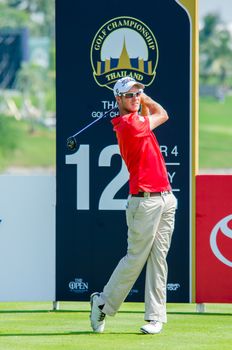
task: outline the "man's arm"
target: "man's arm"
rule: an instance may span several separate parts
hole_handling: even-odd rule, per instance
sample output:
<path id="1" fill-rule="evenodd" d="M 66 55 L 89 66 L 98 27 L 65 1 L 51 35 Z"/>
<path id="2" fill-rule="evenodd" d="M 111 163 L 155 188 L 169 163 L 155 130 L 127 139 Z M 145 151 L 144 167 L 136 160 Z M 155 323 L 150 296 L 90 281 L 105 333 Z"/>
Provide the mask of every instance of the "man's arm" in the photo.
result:
<path id="1" fill-rule="evenodd" d="M 143 93 L 141 96 L 141 102 L 140 100 L 141 106 L 141 115 L 148 115 L 150 124 L 150 129 L 152 130 L 154 129 L 165 122 L 169 119 L 168 115 L 164 108 L 159 104 L 150 98 L 150 97 Z"/>

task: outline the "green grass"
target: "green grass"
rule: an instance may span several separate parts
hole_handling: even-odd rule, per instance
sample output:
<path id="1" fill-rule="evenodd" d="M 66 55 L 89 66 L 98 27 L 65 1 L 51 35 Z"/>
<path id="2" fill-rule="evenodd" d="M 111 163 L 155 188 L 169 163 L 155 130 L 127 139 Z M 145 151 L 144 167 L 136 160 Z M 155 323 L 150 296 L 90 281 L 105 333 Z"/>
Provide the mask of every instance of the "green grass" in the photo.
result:
<path id="1" fill-rule="evenodd" d="M 232 168 L 232 96 L 228 96 L 223 104 L 212 98 L 200 98 L 199 123 L 199 168 Z"/>
<path id="2" fill-rule="evenodd" d="M 49 131 L 44 128 L 40 128 L 33 133 L 34 134 L 25 133 L 25 136 L 21 140 L 19 146 L 12 156 L 12 163 L 15 166 L 36 167 L 37 166 L 46 167 L 55 166 L 55 131 Z"/>
<path id="3" fill-rule="evenodd" d="M 100 350 L 146 350 L 150 349 L 163 350 L 195 350 L 199 349 L 226 350 L 232 349 L 232 334 L 231 330 L 232 318 L 232 304 L 207 304 L 205 314 L 199 314 L 195 312 L 196 304 L 168 304 L 168 322 L 160 335 L 144 335 L 139 332 L 140 326 L 144 324 L 143 317 L 143 303 L 124 303 L 119 313 L 114 317 L 106 317 L 106 329 L 104 334 L 92 334 L 89 323 L 89 303 L 84 302 L 68 303 L 62 302 L 60 310 L 55 312 L 51 311 L 52 303 L 0 303 L 0 350 Z"/>
<path id="4" fill-rule="evenodd" d="M 199 123 L 199 169 L 211 168 L 213 169 L 222 168 L 232 168 L 232 96 L 227 96 L 223 104 L 212 98 L 200 98 Z M 55 130 L 49 130 L 41 126 L 37 125 L 34 133 L 29 132 L 30 125 L 24 121 L 18 122 L 11 117 L 11 128 L 15 128 L 11 132 L 11 136 L 14 132 L 14 137 L 17 147 L 10 155 L 3 154 L 0 149 L 0 168 L 11 166 L 20 167 L 55 167 L 55 158 L 56 150 L 55 139 L 56 137 Z"/>
<path id="5" fill-rule="evenodd" d="M 20 167 L 55 167 L 56 155 L 56 148 L 55 141 L 56 135 L 55 130 L 50 130 L 40 125 L 35 125 L 33 133 L 30 130 L 31 126 L 28 122 L 22 121 L 17 121 L 11 118 L 11 127 L 13 128 L 16 140 L 16 149 L 12 150 L 9 156 L 1 158 L 1 153 L 0 156 L 0 167 L 5 168 L 9 166 Z"/>

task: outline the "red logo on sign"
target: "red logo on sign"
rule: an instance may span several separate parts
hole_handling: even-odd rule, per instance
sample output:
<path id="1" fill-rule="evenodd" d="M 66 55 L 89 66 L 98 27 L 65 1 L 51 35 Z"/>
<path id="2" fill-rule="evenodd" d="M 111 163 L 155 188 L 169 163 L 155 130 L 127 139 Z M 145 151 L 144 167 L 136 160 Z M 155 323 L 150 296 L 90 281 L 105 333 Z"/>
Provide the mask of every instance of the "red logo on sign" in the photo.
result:
<path id="1" fill-rule="evenodd" d="M 229 224 L 232 220 L 232 215 L 228 215 L 221 220 L 216 224 L 211 232 L 210 239 L 210 245 L 212 250 L 214 254 L 221 262 L 230 267 L 232 267 L 232 261 L 228 259 L 218 246 L 218 235 L 221 233 L 225 236 L 231 239 L 232 239 L 232 230 L 229 226 Z"/>
<path id="2" fill-rule="evenodd" d="M 231 199 L 232 187 L 232 175 L 201 175 L 197 177 L 197 183 L 196 228 L 196 302 L 201 303 L 205 302 L 228 303 L 232 303 L 232 211 Z"/>

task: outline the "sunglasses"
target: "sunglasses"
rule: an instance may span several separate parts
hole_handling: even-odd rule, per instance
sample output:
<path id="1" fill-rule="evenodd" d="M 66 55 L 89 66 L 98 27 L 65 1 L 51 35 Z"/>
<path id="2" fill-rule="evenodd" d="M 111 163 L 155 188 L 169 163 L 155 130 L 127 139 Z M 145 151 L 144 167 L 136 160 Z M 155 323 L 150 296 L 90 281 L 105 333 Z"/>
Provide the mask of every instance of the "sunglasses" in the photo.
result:
<path id="1" fill-rule="evenodd" d="M 124 96 L 126 98 L 132 99 L 131 98 L 140 96 L 143 92 L 143 91 L 141 88 L 139 91 L 135 92 L 124 93 L 120 93 L 119 96 Z"/>

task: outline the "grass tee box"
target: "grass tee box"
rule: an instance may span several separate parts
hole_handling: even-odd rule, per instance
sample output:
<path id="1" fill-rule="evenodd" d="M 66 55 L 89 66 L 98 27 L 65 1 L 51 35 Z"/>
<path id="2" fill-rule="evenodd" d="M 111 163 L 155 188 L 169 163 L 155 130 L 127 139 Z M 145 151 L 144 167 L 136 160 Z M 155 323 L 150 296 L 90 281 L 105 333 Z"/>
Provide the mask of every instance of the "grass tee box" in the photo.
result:
<path id="1" fill-rule="evenodd" d="M 107 317 L 105 334 L 94 334 L 91 330 L 89 320 L 90 305 L 86 302 L 67 303 L 61 302 L 59 311 L 51 312 L 52 303 L 0 303 L 0 350 L 101 350 L 149 350 L 153 349 L 160 350 L 196 350 L 200 349 L 221 350 L 231 350 L 232 338 L 231 332 L 232 304 L 206 304 L 206 313 L 202 314 L 196 313 L 196 304 L 168 304 L 168 322 L 160 335 L 144 335 L 138 331 L 143 321 L 143 303 L 124 303 L 119 313 L 114 317 Z"/>

